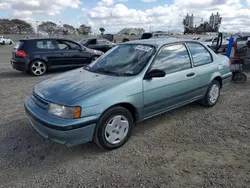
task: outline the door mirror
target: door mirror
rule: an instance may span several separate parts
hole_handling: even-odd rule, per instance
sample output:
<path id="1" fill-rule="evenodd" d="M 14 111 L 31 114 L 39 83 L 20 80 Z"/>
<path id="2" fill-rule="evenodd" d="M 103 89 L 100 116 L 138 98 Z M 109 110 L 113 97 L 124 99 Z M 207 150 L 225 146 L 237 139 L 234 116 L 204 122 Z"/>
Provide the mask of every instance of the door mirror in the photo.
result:
<path id="1" fill-rule="evenodd" d="M 166 74 L 165 71 L 158 69 L 154 69 L 150 71 L 145 75 L 145 79 L 150 79 L 156 77 L 165 77 Z"/>

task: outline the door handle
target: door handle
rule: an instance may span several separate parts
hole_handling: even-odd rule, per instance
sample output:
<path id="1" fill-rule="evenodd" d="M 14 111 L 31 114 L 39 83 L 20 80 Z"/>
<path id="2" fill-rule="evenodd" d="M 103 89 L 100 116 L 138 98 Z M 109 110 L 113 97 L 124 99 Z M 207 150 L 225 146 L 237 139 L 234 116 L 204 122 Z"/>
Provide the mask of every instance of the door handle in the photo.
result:
<path id="1" fill-rule="evenodd" d="M 195 75 L 195 73 L 191 73 L 187 74 L 187 77 L 190 77 Z"/>

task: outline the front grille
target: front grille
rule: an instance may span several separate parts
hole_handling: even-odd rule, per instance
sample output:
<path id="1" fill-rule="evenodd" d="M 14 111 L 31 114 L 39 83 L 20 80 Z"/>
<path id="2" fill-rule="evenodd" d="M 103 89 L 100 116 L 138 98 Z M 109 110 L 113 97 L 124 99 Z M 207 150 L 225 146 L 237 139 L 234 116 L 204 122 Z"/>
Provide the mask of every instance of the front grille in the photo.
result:
<path id="1" fill-rule="evenodd" d="M 47 102 L 36 95 L 34 93 L 32 96 L 32 99 L 34 103 L 35 104 L 40 108 L 44 110 L 46 110 L 48 106 L 48 102 Z"/>

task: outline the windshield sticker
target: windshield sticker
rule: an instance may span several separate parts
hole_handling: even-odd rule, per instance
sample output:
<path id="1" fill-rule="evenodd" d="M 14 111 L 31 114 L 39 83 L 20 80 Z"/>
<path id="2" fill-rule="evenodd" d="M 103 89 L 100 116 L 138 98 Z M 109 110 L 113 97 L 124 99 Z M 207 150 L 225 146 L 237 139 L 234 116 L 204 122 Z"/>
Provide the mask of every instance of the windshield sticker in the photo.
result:
<path id="1" fill-rule="evenodd" d="M 139 50 L 143 51 L 148 52 L 152 50 L 152 47 L 143 45 L 138 45 L 134 48 L 137 50 Z"/>

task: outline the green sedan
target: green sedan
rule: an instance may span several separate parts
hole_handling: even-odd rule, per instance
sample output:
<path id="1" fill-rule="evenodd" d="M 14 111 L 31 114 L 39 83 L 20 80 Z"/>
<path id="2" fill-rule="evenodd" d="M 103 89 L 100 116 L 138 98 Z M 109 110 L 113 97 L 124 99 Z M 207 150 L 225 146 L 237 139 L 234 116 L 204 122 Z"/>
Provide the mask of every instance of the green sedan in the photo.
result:
<path id="1" fill-rule="evenodd" d="M 32 93 L 25 98 L 25 108 L 29 119 L 34 128 L 43 136 L 55 142 L 68 146 L 72 146 L 92 141 L 94 141 L 100 146 L 108 150 L 114 149 L 120 147 L 128 140 L 132 133 L 135 124 L 152 117 L 195 101 L 198 101 L 208 107 L 214 106 L 217 102 L 219 98 L 221 89 L 230 83 L 232 74 L 229 68 L 229 60 L 226 56 L 218 55 L 202 44 L 197 41 L 168 38 L 169 39 L 155 39 L 132 41 L 118 45 L 87 66 L 64 73 L 41 82 L 35 85 Z"/>

